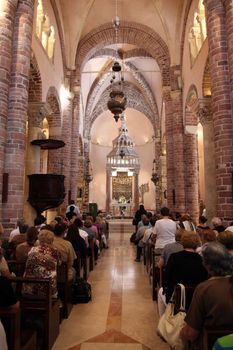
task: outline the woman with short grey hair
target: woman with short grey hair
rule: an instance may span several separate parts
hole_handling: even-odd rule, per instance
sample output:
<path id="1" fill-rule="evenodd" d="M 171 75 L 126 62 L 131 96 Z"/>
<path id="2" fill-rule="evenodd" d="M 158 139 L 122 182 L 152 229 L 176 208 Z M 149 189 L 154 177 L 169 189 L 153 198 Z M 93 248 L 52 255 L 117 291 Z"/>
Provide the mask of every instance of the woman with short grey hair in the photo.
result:
<path id="1" fill-rule="evenodd" d="M 203 263 L 207 270 L 210 276 L 224 276 L 231 275 L 233 269 L 232 262 L 232 257 L 229 253 L 227 249 L 221 243 L 217 242 L 210 242 L 212 243 L 207 243 L 202 247 L 201 254 L 203 259 Z"/>

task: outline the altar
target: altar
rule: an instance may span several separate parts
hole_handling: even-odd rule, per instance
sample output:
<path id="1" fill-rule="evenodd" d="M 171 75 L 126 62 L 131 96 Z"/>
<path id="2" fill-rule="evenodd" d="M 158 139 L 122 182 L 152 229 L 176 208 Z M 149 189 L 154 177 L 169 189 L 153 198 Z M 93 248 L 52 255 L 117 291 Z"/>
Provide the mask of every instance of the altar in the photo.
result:
<path id="1" fill-rule="evenodd" d="M 133 204 L 131 203 L 113 203 L 111 206 L 112 211 L 112 215 L 115 217 L 116 216 L 130 216 L 131 218 L 133 211 Z"/>

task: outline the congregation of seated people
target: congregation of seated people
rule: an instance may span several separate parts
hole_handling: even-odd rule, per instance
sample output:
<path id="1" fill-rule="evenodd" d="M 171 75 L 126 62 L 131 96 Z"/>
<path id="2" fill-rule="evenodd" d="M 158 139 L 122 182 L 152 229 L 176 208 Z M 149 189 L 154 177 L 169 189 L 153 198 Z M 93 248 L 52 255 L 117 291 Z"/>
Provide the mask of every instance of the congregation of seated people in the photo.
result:
<path id="1" fill-rule="evenodd" d="M 173 216 L 165 206 L 153 216 L 153 227 L 148 228 L 149 222 L 145 208 L 141 205 L 134 217 L 133 222 L 135 226 L 136 248 L 136 262 L 139 262 L 142 254 L 146 254 L 146 258 L 152 266 L 148 271 L 156 281 L 151 283 L 153 289 L 156 284 L 156 297 L 158 308 L 159 318 L 163 315 L 168 304 L 172 299 L 173 293 L 178 283 L 182 283 L 186 289 L 186 312 L 185 325 L 180 333 L 180 337 L 189 349 L 207 350 L 212 348 L 213 344 L 204 345 L 204 330 L 212 329 L 215 339 L 220 334 L 226 332 L 233 333 L 233 222 L 225 227 L 220 217 L 214 217 L 210 220 L 203 215 L 199 216 L 199 221 L 195 224 L 189 214 L 182 215 L 176 212 Z M 233 334 L 216 342 L 214 349 L 226 349 L 220 344 L 228 344 L 227 349 L 233 349 Z M 152 243 L 151 257 L 146 253 L 148 248 Z M 153 275 L 152 271 L 159 271 Z"/>
<path id="2" fill-rule="evenodd" d="M 38 216 L 34 221 L 34 226 L 29 227 L 24 219 L 20 218 L 16 224 L 16 228 L 10 233 L 8 238 L 4 237 L 4 228 L 0 223 L 0 295 L 1 303 L 0 307 L 14 305 L 20 308 L 20 304 L 17 301 L 17 292 L 18 284 L 15 293 L 12 287 L 20 281 L 19 278 L 23 278 L 22 289 L 22 295 L 27 298 L 37 298 L 47 298 L 47 286 L 41 282 L 48 279 L 50 287 L 52 300 L 59 300 L 58 275 L 59 266 L 64 263 L 67 268 L 67 283 L 71 286 L 81 277 L 87 280 L 89 271 L 87 271 L 87 260 L 92 254 L 96 264 L 102 247 L 108 248 L 108 226 L 102 214 L 94 218 L 88 213 L 82 217 L 79 211 L 72 201 L 67 210 L 65 216 L 57 216 L 48 223 L 43 215 Z M 6 350 L 9 334 L 6 336 L 4 328 L 0 321 L 0 350 Z M 37 349 L 44 349 L 45 343 L 41 343 L 37 338 Z M 52 343 L 49 339 L 46 347 L 50 348 Z M 18 275 L 19 270 L 17 266 L 21 266 L 21 271 Z M 73 211 L 76 215 L 68 215 Z M 62 308 L 63 301 L 59 301 Z M 38 329 L 38 335 L 42 330 Z M 72 304 L 72 299 L 68 301 Z"/>

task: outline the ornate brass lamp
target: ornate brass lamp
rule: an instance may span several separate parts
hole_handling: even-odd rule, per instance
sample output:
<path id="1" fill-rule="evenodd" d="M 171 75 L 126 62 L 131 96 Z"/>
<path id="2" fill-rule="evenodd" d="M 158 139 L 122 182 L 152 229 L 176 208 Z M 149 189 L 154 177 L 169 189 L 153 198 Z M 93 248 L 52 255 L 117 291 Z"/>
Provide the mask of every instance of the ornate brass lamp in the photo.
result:
<path id="1" fill-rule="evenodd" d="M 156 162 L 154 158 L 153 162 L 153 166 L 151 180 L 154 184 L 156 187 L 157 183 L 158 185 L 159 177 L 156 171 Z"/>

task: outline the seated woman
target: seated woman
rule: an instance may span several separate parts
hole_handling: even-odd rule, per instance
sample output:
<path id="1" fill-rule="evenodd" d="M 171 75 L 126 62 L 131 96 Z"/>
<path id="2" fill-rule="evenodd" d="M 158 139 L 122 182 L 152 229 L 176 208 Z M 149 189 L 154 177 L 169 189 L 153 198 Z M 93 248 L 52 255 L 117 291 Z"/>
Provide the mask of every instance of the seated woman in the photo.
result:
<path id="1" fill-rule="evenodd" d="M 181 237 L 181 242 L 183 246 L 184 250 L 176 253 L 171 254 L 168 260 L 165 270 L 164 282 L 163 289 L 163 293 L 165 293 L 165 298 L 160 288 L 158 298 L 159 314 L 161 316 L 165 310 L 167 304 L 170 300 L 173 293 L 175 287 L 177 283 L 181 283 L 185 285 L 194 287 L 203 281 L 207 279 L 208 275 L 207 271 L 204 267 L 202 263 L 202 259 L 200 255 L 195 252 L 197 247 L 200 245 L 200 238 L 195 232 L 191 231 L 184 231 Z M 192 297 L 192 293 L 188 294 L 187 292 L 186 299 L 186 308 L 188 308 Z M 163 306 L 162 300 L 165 304 Z"/>
<path id="2" fill-rule="evenodd" d="M 233 305 L 230 301 L 232 290 L 232 283 L 230 279 L 233 269 L 231 256 L 224 246 L 218 242 L 209 242 L 202 248 L 203 263 L 208 271 L 210 278 L 206 281 L 198 285 L 195 290 L 190 307 L 185 318 L 186 324 L 181 331 L 180 335 L 183 340 L 194 342 L 197 349 L 201 349 L 201 339 L 203 328 L 217 329 L 218 328 L 232 329 L 233 311 Z"/>
<path id="3" fill-rule="evenodd" d="M 65 239 L 71 243 L 76 253 L 78 252 L 81 258 L 81 261 L 86 258 L 87 254 L 87 250 L 86 245 L 84 239 L 80 236 L 78 227 L 74 224 L 70 224 L 72 225 L 69 225 L 67 233 Z"/>
<path id="4" fill-rule="evenodd" d="M 25 270 L 24 277 L 37 278 L 49 278 L 51 282 L 52 290 L 52 296 L 57 298 L 57 264 L 61 264 L 61 258 L 60 254 L 57 249 L 53 247 L 54 235 L 52 231 L 42 229 L 38 235 L 39 245 L 31 248 L 30 252 L 28 253 L 28 257 Z M 24 294 L 44 296 L 43 285 L 30 283 L 24 285 L 23 290 Z"/>
<path id="5" fill-rule="evenodd" d="M 19 244 L 16 248 L 16 258 L 17 262 L 25 263 L 28 257 L 28 254 L 32 247 L 34 247 L 36 244 L 37 238 L 39 233 L 36 227 L 29 227 L 26 233 L 26 242 Z"/>

